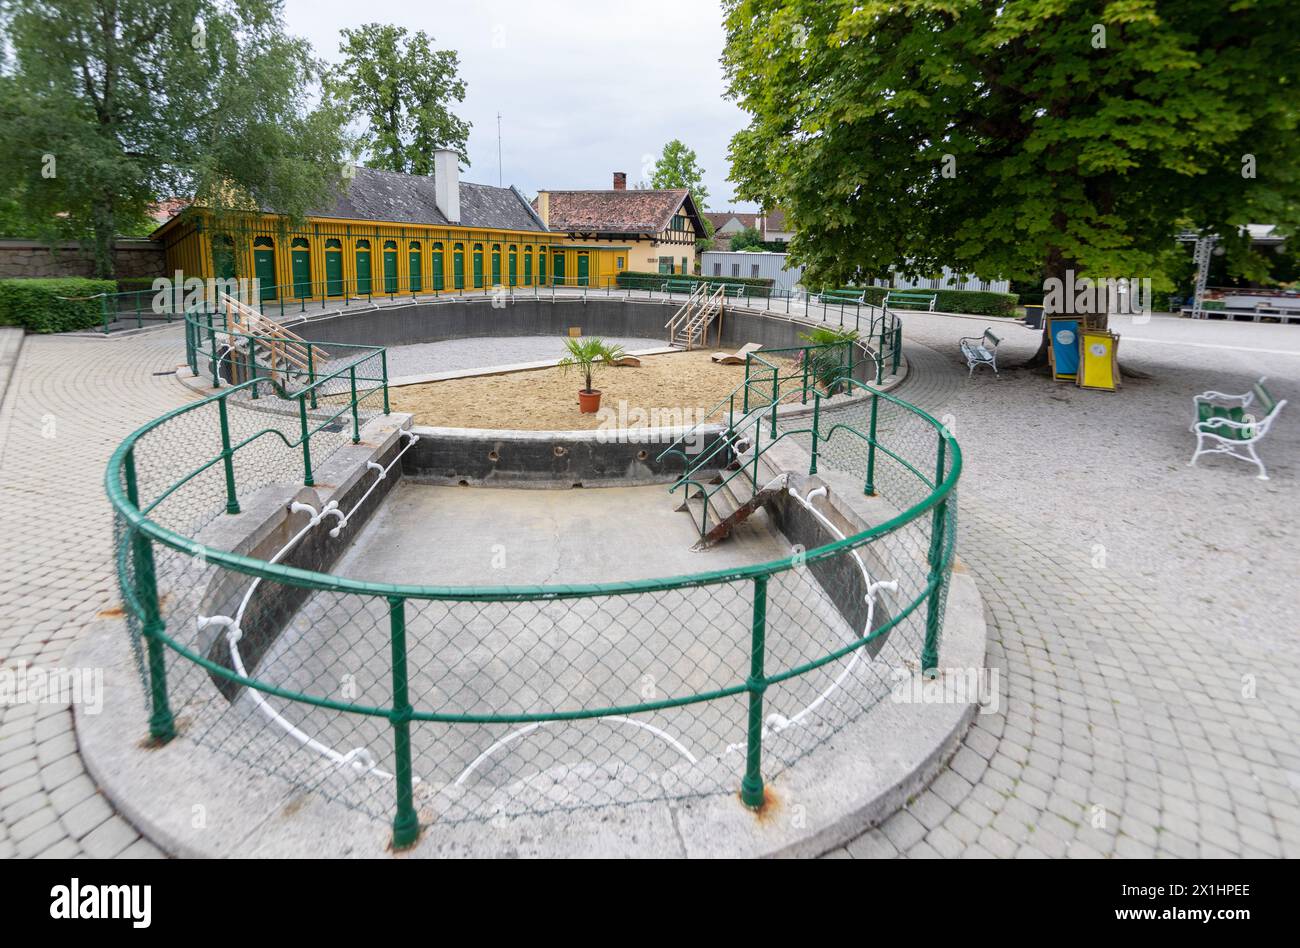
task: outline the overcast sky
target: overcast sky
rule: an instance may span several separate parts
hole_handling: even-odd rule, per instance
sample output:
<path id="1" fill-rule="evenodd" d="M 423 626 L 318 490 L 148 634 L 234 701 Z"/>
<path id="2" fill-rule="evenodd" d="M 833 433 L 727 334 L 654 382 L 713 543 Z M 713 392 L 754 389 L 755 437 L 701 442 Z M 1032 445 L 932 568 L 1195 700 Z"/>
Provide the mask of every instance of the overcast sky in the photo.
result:
<path id="1" fill-rule="evenodd" d="M 724 38 L 717 0 L 657 0 L 653 3 L 612 0 L 606 2 L 490 0 L 462 3 L 390 0 L 371 6 L 338 0 L 286 0 L 285 11 L 288 32 L 309 39 L 321 59 L 338 62 L 339 30 L 369 21 L 392 23 L 433 36 L 435 48 L 458 50 L 468 96 L 455 112 L 473 125 L 469 140 L 470 167 L 462 179 L 494 185 L 498 179 L 496 113 L 502 113 L 502 181 L 531 195 L 540 189 L 610 188 L 613 171 L 626 171 L 630 188 L 638 179 L 649 180 L 653 161 L 667 141 L 678 137 L 697 152 L 711 209 L 753 210 L 752 205 L 733 202 L 726 155 L 730 137 L 745 124 L 745 114 L 723 96 L 724 82 L 719 59 Z"/>

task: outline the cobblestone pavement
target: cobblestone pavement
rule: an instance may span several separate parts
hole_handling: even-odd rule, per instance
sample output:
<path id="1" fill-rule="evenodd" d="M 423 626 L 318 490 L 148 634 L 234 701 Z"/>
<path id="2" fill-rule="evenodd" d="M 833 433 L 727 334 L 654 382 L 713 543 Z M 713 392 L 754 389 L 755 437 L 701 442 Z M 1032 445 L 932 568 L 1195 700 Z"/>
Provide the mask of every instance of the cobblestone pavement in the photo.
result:
<path id="1" fill-rule="evenodd" d="M 1120 394 L 1086 392 L 1020 371 L 966 378 L 954 340 L 984 327 L 976 321 L 912 314 L 905 318 L 905 337 L 913 372 L 899 394 L 948 419 L 965 451 L 959 551 L 980 582 L 990 627 L 989 665 L 999 670 L 1003 697 L 998 713 L 980 716 L 948 767 L 929 788 L 890 820 L 831 855 L 1116 855 L 1300 855 L 1299 593 L 1294 566 L 1300 445 L 1300 327 L 1155 320 L 1146 326 L 1124 327 L 1123 361 L 1153 378 L 1129 381 Z M 110 570 L 110 521 L 100 482 L 108 456 L 125 433 L 187 397 L 167 373 L 181 357 L 178 330 L 111 339 L 27 337 L 0 408 L 0 499 L 5 536 L 0 661 L 54 667 L 97 611 L 117 601 Z M 66 705 L 0 704 L 0 855 L 157 856 L 157 851 L 112 811 L 83 770 Z M 1209 388 L 1242 392 L 1261 373 L 1291 405 L 1261 449 L 1273 480 L 1258 482 L 1244 463 L 1209 458 L 1190 469 L 1190 395 Z M 1030 354 L 1038 337 L 1015 326 L 1005 326 L 1004 366 Z"/>
<path id="2" fill-rule="evenodd" d="M 111 450 L 135 427 L 185 400 L 184 390 L 172 379 L 155 373 L 173 370 L 183 351 L 179 329 L 114 339 L 26 336 L 0 410 L 0 514 L 4 543 L 0 558 L 0 611 L 5 616 L 0 632 L 0 659 L 5 667 L 59 668 L 71 643 L 99 611 L 118 601 L 111 571 L 111 519 L 101 483 Z M 51 856 L 135 857 L 160 855 L 96 790 L 79 757 L 68 704 L 0 703 L 0 857 Z"/>
<path id="3" fill-rule="evenodd" d="M 1296 570 L 1300 412 L 1300 327 L 1155 319 L 1143 326 L 1122 326 L 1121 362 L 1152 377 L 1128 380 L 1119 394 L 1084 391 L 1022 370 L 1005 371 L 1001 381 L 982 368 L 969 381 L 955 339 L 984 330 L 981 322 L 914 314 L 905 317 L 905 348 L 914 372 L 898 393 L 950 423 L 965 455 L 958 550 L 980 584 L 989 625 L 988 665 L 999 672 L 1003 697 L 997 714 L 980 715 L 945 771 L 903 810 L 831 856 L 1180 856 L 1300 856 L 1300 590 Z M 1191 394 L 1211 389 L 1242 393 L 1262 374 L 1277 397 L 1292 400 L 1260 450 L 1272 479 L 1263 483 L 1241 461 L 1203 458 L 1191 469 Z M 1007 324 L 1000 362 L 1012 366 L 1033 354 L 1038 334 Z"/>

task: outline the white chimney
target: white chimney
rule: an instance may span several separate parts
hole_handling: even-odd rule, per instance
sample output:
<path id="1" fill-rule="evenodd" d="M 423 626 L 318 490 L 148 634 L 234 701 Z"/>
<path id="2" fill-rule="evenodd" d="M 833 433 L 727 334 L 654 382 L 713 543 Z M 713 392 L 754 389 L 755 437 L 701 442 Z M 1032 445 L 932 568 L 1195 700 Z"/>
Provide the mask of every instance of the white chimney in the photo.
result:
<path id="1" fill-rule="evenodd" d="M 434 152 L 435 199 L 438 209 L 450 223 L 456 224 L 460 223 L 459 194 L 459 178 L 458 155 L 454 150 L 440 149 Z"/>

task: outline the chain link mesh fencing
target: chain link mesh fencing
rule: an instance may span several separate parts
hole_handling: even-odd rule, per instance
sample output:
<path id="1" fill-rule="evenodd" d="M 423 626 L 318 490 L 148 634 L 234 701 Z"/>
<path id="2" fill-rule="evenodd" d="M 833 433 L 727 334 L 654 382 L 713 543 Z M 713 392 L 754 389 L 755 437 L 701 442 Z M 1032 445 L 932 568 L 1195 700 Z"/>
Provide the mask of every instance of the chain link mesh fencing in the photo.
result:
<path id="1" fill-rule="evenodd" d="M 382 354 L 361 352 L 326 369 L 314 382 L 278 385 L 250 380 L 158 419 L 127 440 L 109 467 L 109 491 L 115 505 L 119 579 L 155 736 L 167 737 L 168 727 L 227 758 L 233 771 L 267 774 L 380 820 L 396 817 L 394 843 L 410 843 L 412 827 L 737 792 L 740 783 L 778 775 L 886 698 L 902 674 L 917 671 L 937 644 L 955 538 L 957 446 L 932 418 L 886 394 L 825 407 L 813 428 L 807 416 L 776 420 L 776 431 L 817 457 L 818 471 L 869 488 L 877 523 L 898 522 L 786 560 L 679 581 L 627 583 L 609 587 L 446 590 L 358 583 L 324 574 L 299 575 L 204 543 L 228 511 L 260 494 L 292 497 L 331 454 L 353 441 L 359 423 L 385 410 Z M 870 624 L 837 595 L 836 578 L 845 569 L 898 585 L 878 592 Z M 780 370 L 774 372 L 782 403 L 804 394 Z"/>

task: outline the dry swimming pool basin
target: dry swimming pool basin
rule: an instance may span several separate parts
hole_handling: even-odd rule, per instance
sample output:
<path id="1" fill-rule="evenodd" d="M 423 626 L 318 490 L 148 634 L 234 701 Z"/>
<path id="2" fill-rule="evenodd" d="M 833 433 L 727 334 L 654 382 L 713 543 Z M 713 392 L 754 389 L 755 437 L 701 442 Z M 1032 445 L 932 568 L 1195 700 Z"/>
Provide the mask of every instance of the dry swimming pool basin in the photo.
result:
<path id="1" fill-rule="evenodd" d="M 924 708 L 897 699 L 914 677 L 935 676 L 950 659 L 977 665 L 983 634 L 962 577 L 952 572 L 960 449 L 933 418 L 856 376 L 879 352 L 851 341 L 748 362 L 738 387 L 698 424 L 607 438 L 598 432 L 512 432 L 416 427 L 390 408 L 384 343 L 475 329 L 475 313 L 518 336 L 575 319 L 538 301 L 505 317 L 485 307 L 339 317 L 312 347 L 329 352 L 328 372 L 304 371 L 302 345 L 223 300 L 213 310 L 188 316 L 186 378 L 217 380 L 210 394 L 142 427 L 116 451 L 106 478 L 118 525 L 117 565 L 130 635 L 108 626 L 91 643 L 108 666 L 140 674 L 147 706 L 78 721 L 93 771 L 121 807 L 171 852 L 351 853 L 599 852 L 609 848 L 681 854 L 807 851 L 833 844 L 925 779 L 970 718 L 971 706 Z M 586 326 L 631 337 L 666 319 L 664 307 L 605 300 L 603 315 L 582 314 Z M 215 815 L 229 833 L 194 833 L 177 801 L 216 781 Z M 787 343 L 802 327 L 737 309 L 738 331 Z"/>

